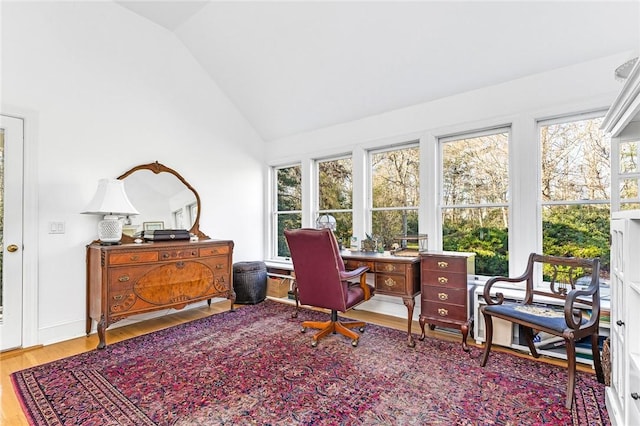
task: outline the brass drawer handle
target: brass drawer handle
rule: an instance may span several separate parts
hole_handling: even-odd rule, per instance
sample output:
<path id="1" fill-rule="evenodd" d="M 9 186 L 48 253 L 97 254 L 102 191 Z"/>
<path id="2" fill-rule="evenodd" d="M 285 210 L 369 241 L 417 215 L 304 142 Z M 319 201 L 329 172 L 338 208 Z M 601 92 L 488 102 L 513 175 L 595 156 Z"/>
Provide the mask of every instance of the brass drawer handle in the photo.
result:
<path id="1" fill-rule="evenodd" d="M 394 265 L 390 264 L 386 264 L 388 265 L 385 265 L 384 270 L 388 271 L 386 272 L 391 272 L 395 270 L 395 269 Z"/>
<path id="2" fill-rule="evenodd" d="M 216 269 L 222 269 L 224 268 L 224 264 L 216 264 Z"/>
<path id="3" fill-rule="evenodd" d="M 439 299 L 445 301 L 443 300 L 448 300 L 448 294 L 446 293 L 438 293 L 438 297 Z"/>
<path id="4" fill-rule="evenodd" d="M 437 263 L 438 267 L 444 269 L 444 268 L 448 268 L 448 262 L 444 261 L 438 261 Z"/>
<path id="5" fill-rule="evenodd" d="M 384 280 L 384 284 L 388 287 L 391 288 L 396 286 L 396 281 L 391 278 L 388 278 Z"/>
<path id="6" fill-rule="evenodd" d="M 119 282 L 125 282 L 129 281 L 130 277 L 127 275 L 122 275 L 124 276 L 120 276 L 118 279 Z"/>
<path id="7" fill-rule="evenodd" d="M 166 259 L 170 257 L 170 254 L 166 252 L 165 251 L 162 255 L 163 258 Z"/>
<path id="8" fill-rule="evenodd" d="M 438 310 L 438 314 L 441 316 L 448 316 L 448 310 L 444 308 L 439 308 Z"/>
<path id="9" fill-rule="evenodd" d="M 444 284 L 448 283 L 448 279 L 445 277 L 438 277 L 438 281 L 440 284 Z"/>
<path id="10" fill-rule="evenodd" d="M 114 300 L 119 301 L 123 299 L 125 297 L 122 295 L 114 295 L 113 298 Z"/>
<path id="11" fill-rule="evenodd" d="M 185 265 L 186 264 L 182 261 L 180 261 L 176 263 L 176 267 L 179 269 L 183 269 Z"/>
<path id="12" fill-rule="evenodd" d="M 139 256 L 137 255 L 131 255 L 130 257 L 130 261 L 137 261 L 139 260 Z"/>

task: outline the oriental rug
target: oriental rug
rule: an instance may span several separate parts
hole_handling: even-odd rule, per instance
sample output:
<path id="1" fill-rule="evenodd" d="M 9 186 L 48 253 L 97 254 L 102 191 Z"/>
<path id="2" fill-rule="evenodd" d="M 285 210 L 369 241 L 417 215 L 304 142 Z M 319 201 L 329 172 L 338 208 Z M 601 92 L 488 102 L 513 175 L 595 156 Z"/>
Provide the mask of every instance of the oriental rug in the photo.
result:
<path id="1" fill-rule="evenodd" d="M 369 324 L 355 349 L 343 335 L 331 335 L 321 340 L 315 349 L 310 346 L 312 330 L 303 334 L 300 325 L 303 320 L 325 320 L 328 314 L 304 309 L 296 319 L 291 318 L 292 306 L 268 300 L 262 303 L 243 307 L 110 345 L 105 350 L 96 350 L 17 372 L 12 375 L 13 384 L 28 419 L 35 425 L 410 425 L 609 425 L 604 398 L 604 387 L 590 374 L 578 373 L 574 407 L 570 410 L 564 408 L 567 369 L 505 353 L 493 352 L 485 369 L 479 366 L 481 348 L 472 347 L 470 353 L 463 352 L 460 343 L 427 338 L 412 348 L 406 346 L 406 332 Z"/>

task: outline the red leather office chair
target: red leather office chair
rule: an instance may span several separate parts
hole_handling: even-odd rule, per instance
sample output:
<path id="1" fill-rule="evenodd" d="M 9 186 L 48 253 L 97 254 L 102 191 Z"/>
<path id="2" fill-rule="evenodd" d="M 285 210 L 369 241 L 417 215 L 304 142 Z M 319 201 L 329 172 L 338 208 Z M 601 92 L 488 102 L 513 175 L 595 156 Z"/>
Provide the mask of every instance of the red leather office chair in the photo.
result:
<path id="1" fill-rule="evenodd" d="M 330 333 L 339 333 L 350 338 L 354 347 L 358 345 L 359 335 L 350 329 L 357 328 L 364 332 L 365 322 L 342 322 L 338 321 L 337 311 L 344 312 L 369 299 L 374 292 L 374 288 L 366 283 L 366 272 L 369 267 L 361 267 L 353 271 L 345 271 L 344 263 L 340 255 L 339 248 L 335 237 L 330 229 L 299 229 L 283 231 L 289 247 L 296 277 L 297 294 L 301 304 L 323 308 L 331 310 L 331 320 L 323 322 L 307 321 L 302 322 L 302 331 L 305 332 L 307 327 L 321 330 L 313 336 L 312 347 L 317 346 L 318 340 Z M 348 281 L 359 277 L 359 283 L 349 283 Z"/>

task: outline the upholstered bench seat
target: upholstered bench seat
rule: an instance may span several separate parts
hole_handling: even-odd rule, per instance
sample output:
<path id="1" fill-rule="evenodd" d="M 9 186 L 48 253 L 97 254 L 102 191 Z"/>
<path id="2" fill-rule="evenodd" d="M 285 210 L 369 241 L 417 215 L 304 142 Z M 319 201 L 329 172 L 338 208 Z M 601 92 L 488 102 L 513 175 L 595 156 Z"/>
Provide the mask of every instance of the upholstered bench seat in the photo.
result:
<path id="1" fill-rule="evenodd" d="M 485 312 L 499 316 L 505 315 L 510 321 L 536 325 L 537 327 L 553 330 L 561 334 L 568 327 L 565 321 L 564 312 L 559 308 L 554 308 L 547 306 L 525 305 L 518 303 L 510 303 L 506 302 L 501 305 L 488 305 L 484 307 Z M 585 318 L 580 321 L 585 324 Z"/>

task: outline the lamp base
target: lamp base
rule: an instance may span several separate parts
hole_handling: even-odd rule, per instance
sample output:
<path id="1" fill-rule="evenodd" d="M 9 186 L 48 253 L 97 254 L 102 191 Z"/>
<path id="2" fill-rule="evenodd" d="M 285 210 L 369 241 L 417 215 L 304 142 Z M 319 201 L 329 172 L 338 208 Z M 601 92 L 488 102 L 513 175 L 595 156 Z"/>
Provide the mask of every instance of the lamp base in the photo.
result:
<path id="1" fill-rule="evenodd" d="M 103 220 L 98 223 L 98 237 L 102 245 L 108 245 L 119 244 L 122 236 L 122 223 L 117 216 L 113 215 L 105 215 Z"/>

